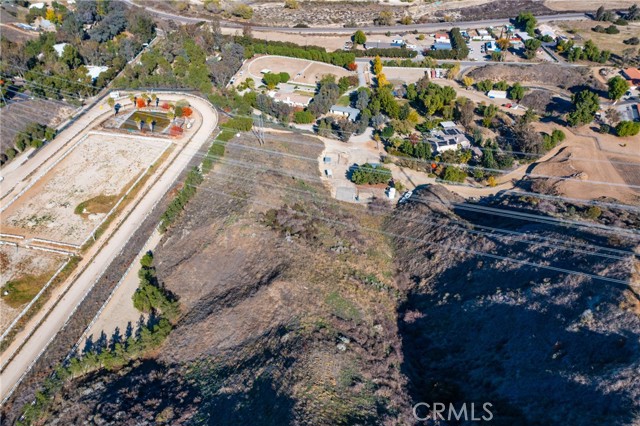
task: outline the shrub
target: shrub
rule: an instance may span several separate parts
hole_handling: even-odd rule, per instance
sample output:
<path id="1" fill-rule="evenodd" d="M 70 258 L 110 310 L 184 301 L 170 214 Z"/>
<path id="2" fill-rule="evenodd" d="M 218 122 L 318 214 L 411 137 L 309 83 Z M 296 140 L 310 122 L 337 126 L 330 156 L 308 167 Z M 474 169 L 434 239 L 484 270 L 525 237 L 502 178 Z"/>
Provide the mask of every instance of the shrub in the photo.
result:
<path id="1" fill-rule="evenodd" d="M 391 179 L 392 175 L 391 171 L 387 168 L 381 166 L 373 165 L 369 163 L 365 163 L 352 172 L 351 177 L 351 181 L 358 185 L 386 183 Z"/>
<path id="2" fill-rule="evenodd" d="M 634 136 L 640 133 L 640 122 L 622 121 L 616 127 L 616 135 L 620 137 Z"/>
<path id="3" fill-rule="evenodd" d="M 303 110 L 305 111 L 296 111 L 294 114 L 294 122 L 298 124 L 309 124 L 313 122 L 315 118 L 313 114 L 309 111 L 307 110 Z"/>
<path id="4" fill-rule="evenodd" d="M 182 116 L 185 117 L 191 117 L 192 113 L 193 115 L 193 110 L 189 107 L 184 107 L 182 110 Z"/>
<path id="5" fill-rule="evenodd" d="M 599 207 L 595 206 L 592 206 L 587 209 L 586 214 L 585 212 L 586 216 L 587 217 L 594 220 L 599 218 L 601 216 L 602 212 L 602 211 Z"/>
<path id="6" fill-rule="evenodd" d="M 252 18 L 253 14 L 253 9 L 249 6 L 245 4 L 239 4 L 234 7 L 231 12 L 233 16 L 240 17 L 240 18 L 248 20 Z"/>
<path id="7" fill-rule="evenodd" d="M 171 127 L 169 132 L 170 136 L 181 136 L 184 132 L 184 130 L 179 126 L 175 125 L 171 126 Z"/>
<path id="8" fill-rule="evenodd" d="M 253 126 L 253 119 L 249 117 L 234 117 L 224 124 L 224 127 L 239 131 L 250 131 Z"/>
<path id="9" fill-rule="evenodd" d="M 146 101 L 142 98 L 138 98 L 136 102 L 137 109 L 138 108 L 142 108 L 146 107 Z"/>
<path id="10" fill-rule="evenodd" d="M 457 167 L 453 166 L 447 166 L 444 172 L 443 176 L 443 180 L 450 182 L 457 182 L 461 183 L 466 179 L 467 175 L 465 171 Z"/>

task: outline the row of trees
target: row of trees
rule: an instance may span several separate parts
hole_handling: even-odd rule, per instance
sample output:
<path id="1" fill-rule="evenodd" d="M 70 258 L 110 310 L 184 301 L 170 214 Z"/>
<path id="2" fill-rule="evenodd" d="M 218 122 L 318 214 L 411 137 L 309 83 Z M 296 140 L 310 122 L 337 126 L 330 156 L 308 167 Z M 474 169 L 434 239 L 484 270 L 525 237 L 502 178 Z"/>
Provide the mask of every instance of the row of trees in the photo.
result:
<path id="1" fill-rule="evenodd" d="M 54 138 L 56 134 L 56 129 L 34 122 L 30 122 L 22 131 L 18 132 L 14 138 L 13 145 L 5 149 L 5 150 L 0 156 L 0 164 L 4 164 L 14 158 L 19 153 L 24 151 L 27 147 L 40 148 L 45 142 Z"/>
<path id="2" fill-rule="evenodd" d="M 600 50 L 592 40 L 586 40 L 584 47 L 574 46 L 574 40 L 564 40 L 560 39 L 555 47 L 557 52 L 565 55 L 568 61 L 573 62 L 581 60 L 587 60 L 600 63 L 605 63 L 611 58 L 611 52 L 607 50 Z"/>
<path id="3" fill-rule="evenodd" d="M 466 59 L 469 53 L 469 49 L 463 36 L 461 35 L 460 28 L 455 27 L 449 32 L 452 49 L 448 50 L 425 50 L 423 55 L 438 59 L 450 59 L 461 60 Z"/>
<path id="4" fill-rule="evenodd" d="M 235 37 L 235 42 L 243 46 L 245 51 L 245 58 L 249 58 L 256 54 L 265 54 L 292 57 L 328 63 L 345 68 L 356 60 L 353 52 L 338 51 L 332 52 L 327 52 L 326 49 L 318 46 L 300 46 L 296 44 L 287 42 L 258 40 L 248 36 Z"/>

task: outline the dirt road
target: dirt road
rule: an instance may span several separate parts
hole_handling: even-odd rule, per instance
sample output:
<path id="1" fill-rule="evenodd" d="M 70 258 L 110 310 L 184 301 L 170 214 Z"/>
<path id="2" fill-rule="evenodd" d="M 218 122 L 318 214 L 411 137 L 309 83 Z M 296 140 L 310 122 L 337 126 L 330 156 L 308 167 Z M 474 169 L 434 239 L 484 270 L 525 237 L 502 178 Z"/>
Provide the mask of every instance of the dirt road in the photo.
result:
<path id="1" fill-rule="evenodd" d="M 72 315 L 79 304 L 104 272 L 111 261 L 126 245 L 130 237 L 161 197 L 170 189 L 181 172 L 188 164 L 192 157 L 207 140 L 217 125 L 217 114 L 207 101 L 187 95 L 163 95 L 163 99 L 174 100 L 188 98 L 194 109 L 200 111 L 203 119 L 193 136 L 181 149 L 176 149 L 169 160 L 169 166 L 163 171 L 158 171 L 162 176 L 152 176 L 151 182 L 156 181 L 133 207 L 118 228 L 95 256 L 85 255 L 85 264 L 79 265 L 77 276 L 60 299 L 52 299 L 16 338 L 10 347 L 3 353 L 2 362 L 0 398 L 3 402 L 13 391 L 24 375 L 33 365 L 38 358 Z M 44 312 L 48 312 L 47 317 L 43 318 Z"/>

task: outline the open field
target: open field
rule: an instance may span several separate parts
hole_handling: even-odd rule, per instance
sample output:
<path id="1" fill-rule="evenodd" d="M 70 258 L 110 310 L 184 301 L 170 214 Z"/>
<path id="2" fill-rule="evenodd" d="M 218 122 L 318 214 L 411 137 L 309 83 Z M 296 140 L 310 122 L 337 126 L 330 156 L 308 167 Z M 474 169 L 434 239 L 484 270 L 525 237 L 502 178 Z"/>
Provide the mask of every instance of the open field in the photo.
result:
<path id="1" fill-rule="evenodd" d="M 317 81 L 327 74 L 333 74 L 338 78 L 346 76 L 355 74 L 343 68 L 324 63 L 294 58 L 288 58 L 276 56 L 260 56 L 245 63 L 239 71 L 243 73 L 242 78 L 237 78 L 235 82 L 236 85 L 243 81 L 248 77 L 252 77 L 258 86 L 262 78 L 261 70 L 268 69 L 275 73 L 281 72 L 285 72 L 289 74 L 291 78 L 290 83 L 297 83 L 309 85 L 315 85 Z"/>
<path id="2" fill-rule="evenodd" d="M 637 3 L 637 0 L 578 0 L 580 1 L 572 0 L 545 0 L 544 5 L 550 9 L 557 11 L 594 11 L 598 8 L 603 5 L 609 9 L 621 9 L 630 7 L 632 5 Z"/>
<path id="3" fill-rule="evenodd" d="M 552 27 L 559 29 L 570 38 L 578 36 L 583 40 L 576 38 L 577 42 L 582 45 L 587 40 L 591 40 L 602 50 L 609 50 L 616 54 L 621 54 L 623 50 L 635 47 L 624 44 L 623 41 L 640 34 L 640 22 L 632 22 L 625 26 L 617 26 L 620 32 L 619 34 L 613 34 L 599 33 L 592 30 L 592 28 L 599 24 L 607 28 L 611 23 L 602 23 L 590 21 L 574 21 L 572 22 L 555 22 L 551 23 Z M 567 33 L 568 30 L 575 31 L 573 34 Z"/>
<path id="4" fill-rule="evenodd" d="M 92 133 L 88 135 L 71 149 L 70 153 L 48 171 L 20 196 L 5 207 L 1 223 L 5 232 L 24 236 L 28 238 L 36 237 L 79 246 L 91 233 L 132 184 L 155 160 L 168 146 L 169 142 L 123 136 Z"/>
<path id="5" fill-rule="evenodd" d="M 0 332 L 4 331 L 9 324 L 19 313 L 24 305 L 28 303 L 49 280 L 65 261 L 65 257 L 52 253 L 21 248 L 17 251 L 15 247 L 5 245 L 0 245 L 0 268 L 2 272 L 0 279 Z"/>

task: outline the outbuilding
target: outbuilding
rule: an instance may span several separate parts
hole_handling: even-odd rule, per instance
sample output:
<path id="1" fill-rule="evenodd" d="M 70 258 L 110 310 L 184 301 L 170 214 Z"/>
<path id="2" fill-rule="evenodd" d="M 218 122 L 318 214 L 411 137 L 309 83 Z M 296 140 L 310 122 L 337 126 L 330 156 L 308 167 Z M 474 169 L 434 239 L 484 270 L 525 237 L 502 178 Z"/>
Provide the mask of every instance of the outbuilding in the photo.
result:
<path id="1" fill-rule="evenodd" d="M 487 95 L 490 99 L 507 99 L 507 92 L 505 91 L 496 90 L 492 90 L 488 92 Z"/>

